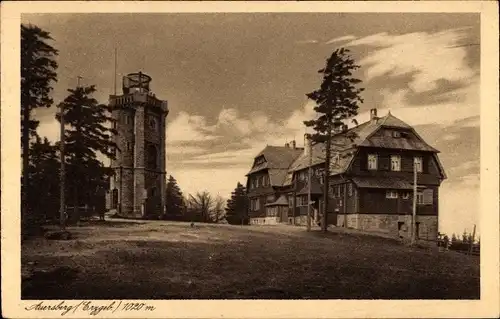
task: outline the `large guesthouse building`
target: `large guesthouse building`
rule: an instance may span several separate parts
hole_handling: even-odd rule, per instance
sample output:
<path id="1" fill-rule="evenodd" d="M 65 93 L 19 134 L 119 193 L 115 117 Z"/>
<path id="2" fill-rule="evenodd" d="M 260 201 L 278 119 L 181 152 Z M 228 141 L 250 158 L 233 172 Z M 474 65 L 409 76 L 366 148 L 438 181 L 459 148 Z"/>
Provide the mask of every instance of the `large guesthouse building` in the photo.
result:
<path id="1" fill-rule="evenodd" d="M 416 228 L 418 237 L 431 240 L 437 238 L 439 209 L 439 188 L 446 175 L 438 157 L 439 151 L 425 142 L 415 129 L 390 113 L 378 118 L 376 109 L 371 109 L 370 120 L 349 129 L 345 126 L 339 127 L 332 139 L 332 147 L 329 186 L 328 224 L 336 226 L 387 233 L 396 236 L 409 236 L 413 210 L 413 186 L 414 170 L 417 170 L 417 191 Z M 297 148 L 293 142 L 282 147 L 268 146 L 255 157 L 253 167 L 247 175 L 247 185 L 250 204 L 249 216 L 252 224 L 270 224 L 285 223 L 305 226 L 309 192 L 312 200 L 312 218 L 315 223 L 320 223 L 323 201 L 324 179 L 324 144 L 320 143 L 313 144 L 307 136 L 305 148 Z M 309 166 L 312 172 L 309 179 Z"/>

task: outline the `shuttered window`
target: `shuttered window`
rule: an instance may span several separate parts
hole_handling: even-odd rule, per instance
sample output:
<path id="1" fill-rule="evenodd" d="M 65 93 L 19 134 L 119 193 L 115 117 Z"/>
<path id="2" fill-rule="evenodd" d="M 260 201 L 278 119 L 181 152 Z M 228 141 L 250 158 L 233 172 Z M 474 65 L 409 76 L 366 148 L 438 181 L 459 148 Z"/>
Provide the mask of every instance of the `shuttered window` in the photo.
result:
<path id="1" fill-rule="evenodd" d="M 432 205 L 433 203 L 433 190 L 431 189 L 425 189 L 423 192 L 423 199 L 424 205 Z"/>
<path id="2" fill-rule="evenodd" d="M 433 203 L 433 190 L 431 189 L 426 189 L 422 191 L 419 191 L 417 194 L 417 204 L 422 205 L 432 205 Z"/>

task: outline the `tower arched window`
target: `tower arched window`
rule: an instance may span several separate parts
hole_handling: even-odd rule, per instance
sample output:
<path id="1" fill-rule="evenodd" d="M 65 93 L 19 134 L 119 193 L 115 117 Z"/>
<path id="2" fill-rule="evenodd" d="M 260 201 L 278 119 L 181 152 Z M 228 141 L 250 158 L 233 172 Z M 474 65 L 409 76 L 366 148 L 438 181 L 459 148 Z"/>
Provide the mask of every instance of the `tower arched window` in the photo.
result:
<path id="1" fill-rule="evenodd" d="M 158 167 L 158 154 L 157 149 L 155 145 L 150 144 L 147 148 L 147 165 L 149 169 L 157 169 Z"/>
<path id="2" fill-rule="evenodd" d="M 149 124 L 150 128 L 154 129 L 154 131 L 157 127 L 157 122 L 155 117 L 154 116 L 150 116 L 149 119 Z"/>

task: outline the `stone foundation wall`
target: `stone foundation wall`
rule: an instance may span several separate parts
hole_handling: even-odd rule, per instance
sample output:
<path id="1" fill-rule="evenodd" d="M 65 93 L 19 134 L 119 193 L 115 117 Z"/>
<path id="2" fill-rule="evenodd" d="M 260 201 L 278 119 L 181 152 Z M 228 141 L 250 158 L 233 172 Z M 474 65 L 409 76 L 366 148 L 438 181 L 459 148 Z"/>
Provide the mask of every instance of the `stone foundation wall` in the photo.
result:
<path id="1" fill-rule="evenodd" d="M 253 225 L 275 225 L 279 223 L 279 217 L 256 217 L 254 218 L 250 218 L 250 224 Z"/>
<path id="2" fill-rule="evenodd" d="M 337 226 L 342 227 L 345 221 L 347 221 L 347 225 L 345 227 L 388 234 L 397 237 L 403 236 L 409 238 L 411 235 L 412 219 L 412 215 L 373 214 L 348 214 L 347 216 L 339 215 Z M 416 222 L 418 223 L 418 236 L 420 239 L 431 240 L 437 239 L 438 225 L 438 220 L 437 216 L 417 216 Z"/>

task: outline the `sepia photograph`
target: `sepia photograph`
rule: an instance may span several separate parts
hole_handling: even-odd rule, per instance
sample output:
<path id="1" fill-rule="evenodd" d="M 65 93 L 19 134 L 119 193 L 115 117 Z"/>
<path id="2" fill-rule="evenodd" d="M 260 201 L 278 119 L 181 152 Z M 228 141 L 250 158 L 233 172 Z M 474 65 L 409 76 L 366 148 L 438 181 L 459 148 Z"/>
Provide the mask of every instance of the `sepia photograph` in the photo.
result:
<path id="1" fill-rule="evenodd" d="M 53 12 L 21 12 L 17 31 L 8 30 L 19 35 L 20 77 L 17 101 L 19 108 L 15 126 L 8 130 L 2 114 L 2 191 L 9 187 L 4 178 L 7 139 L 14 158 L 19 207 L 7 207 L 2 195 L 2 267 L 5 273 L 4 237 L 7 217 L 17 219 L 19 230 L 20 299 L 27 314 L 67 316 L 77 310 L 91 316 L 107 316 L 116 309 L 146 316 L 158 307 L 140 300 L 445 300 L 480 301 L 484 296 L 484 240 L 486 231 L 483 179 L 485 102 L 482 96 L 484 28 L 480 11 L 448 12 L 393 12 L 274 10 L 247 11 Z M 498 150 L 497 131 L 493 131 L 492 151 Z M 490 117 L 498 129 L 498 108 Z M 498 161 L 491 171 L 498 183 Z"/>

